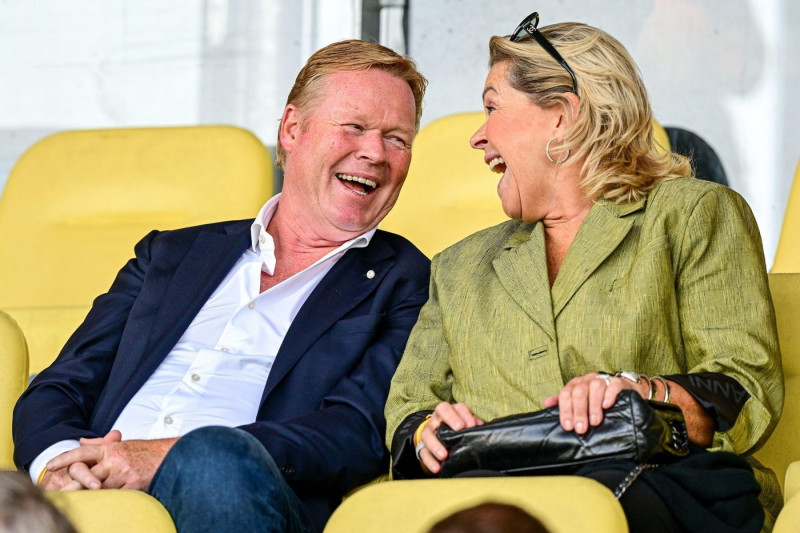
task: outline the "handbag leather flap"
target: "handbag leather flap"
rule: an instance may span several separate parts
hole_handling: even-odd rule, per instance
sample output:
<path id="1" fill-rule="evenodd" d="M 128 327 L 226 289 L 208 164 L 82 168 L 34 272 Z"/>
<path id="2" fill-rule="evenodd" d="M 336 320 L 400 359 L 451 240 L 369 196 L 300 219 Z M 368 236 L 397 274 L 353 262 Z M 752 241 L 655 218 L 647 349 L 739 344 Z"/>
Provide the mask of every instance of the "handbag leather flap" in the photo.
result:
<path id="1" fill-rule="evenodd" d="M 613 407 L 604 412 L 604 422 L 581 435 L 571 431 L 565 431 L 560 424 L 558 407 L 500 418 L 480 426 L 456 431 L 443 424 L 437 431 L 438 438 L 448 450 L 449 456 L 442 464 L 441 476 L 448 477 L 469 470 L 490 470 L 509 475 L 570 474 L 585 465 L 607 460 L 631 460 L 640 465 L 657 457 L 660 462 L 688 455 L 688 436 L 682 412 L 677 406 L 644 400 L 636 391 L 622 390 Z"/>

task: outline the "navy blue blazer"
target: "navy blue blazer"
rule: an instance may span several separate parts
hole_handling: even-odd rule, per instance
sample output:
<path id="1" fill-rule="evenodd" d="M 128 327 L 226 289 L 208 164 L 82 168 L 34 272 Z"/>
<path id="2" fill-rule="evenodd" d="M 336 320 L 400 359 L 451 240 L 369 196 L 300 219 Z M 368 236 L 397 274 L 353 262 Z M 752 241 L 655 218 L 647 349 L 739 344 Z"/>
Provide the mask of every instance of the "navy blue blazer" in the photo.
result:
<path id="1" fill-rule="evenodd" d="M 311 514 L 324 522 L 346 491 L 385 472 L 389 463 L 384 443 L 385 423 L 383 411 L 389 385 L 421 306 L 427 301 L 430 261 L 404 238 L 378 230 L 367 248 L 350 249 L 321 281 L 300 310 L 289 329 L 266 382 L 256 422 L 242 427 L 262 442 Z M 130 399 L 162 362 L 206 301 L 250 244 L 250 219 L 148 234 L 135 248 L 135 256 L 121 269 L 109 291 L 97 298 L 83 324 L 73 334 L 53 364 L 38 375 L 15 406 L 13 428 L 16 465 L 25 469 L 39 453 L 57 441 L 105 435 Z"/>

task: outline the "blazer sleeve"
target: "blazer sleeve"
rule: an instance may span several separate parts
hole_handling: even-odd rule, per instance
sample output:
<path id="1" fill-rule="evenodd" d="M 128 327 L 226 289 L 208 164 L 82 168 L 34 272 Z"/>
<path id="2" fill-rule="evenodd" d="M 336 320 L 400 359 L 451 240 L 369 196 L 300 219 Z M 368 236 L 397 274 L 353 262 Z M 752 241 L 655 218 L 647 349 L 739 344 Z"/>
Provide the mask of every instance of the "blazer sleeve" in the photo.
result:
<path id="1" fill-rule="evenodd" d="M 400 364 L 393 378 L 385 409 L 387 428 L 385 443 L 388 449 L 392 449 L 395 433 L 407 417 L 415 413 L 433 410 L 440 401 L 453 402 L 452 390 L 453 380 L 450 365 L 450 347 L 446 338 L 437 290 L 436 278 L 438 257 L 433 259 L 429 299 L 420 312 L 419 320 L 412 331 Z"/>
<path id="2" fill-rule="evenodd" d="M 750 394 L 732 428 L 715 433 L 714 447 L 742 454 L 754 450 L 766 440 L 777 423 L 782 410 L 784 386 L 774 311 L 770 295 L 762 245 L 756 221 L 743 198 L 728 188 L 718 187 L 704 194 L 691 211 L 678 247 L 676 276 L 679 316 L 688 374 L 710 372 L 723 373 L 737 381 Z"/>
<path id="3" fill-rule="evenodd" d="M 19 468 L 24 469 L 46 448 L 58 441 L 100 436 L 90 429 L 90 420 L 110 373 L 130 311 L 140 291 L 150 263 L 151 246 L 158 232 L 152 231 L 135 246 L 135 256 L 119 272 L 109 291 L 96 299 L 85 320 L 71 336 L 53 364 L 38 374 L 16 404 L 13 419 L 14 459 Z"/>
<path id="4" fill-rule="evenodd" d="M 393 266 L 369 304 L 371 308 L 369 315 L 347 318 L 351 326 L 361 331 L 350 336 L 343 336 L 338 324 L 316 342 L 314 348 L 328 352 L 345 350 L 358 354 L 352 368 L 344 369 L 342 378 L 325 395 L 320 405 L 303 414 L 280 420 L 266 419 L 242 427 L 262 442 L 294 490 L 301 496 L 342 494 L 385 473 L 388 466 L 388 455 L 383 443 L 386 426 L 383 411 L 391 378 L 396 369 L 410 332 L 427 297 L 430 267 L 428 259 L 415 249 Z M 286 394 L 305 394 L 294 377 L 286 385 Z M 323 373 L 327 370 L 319 367 L 316 372 Z M 313 393 L 306 382 L 306 392 Z"/>

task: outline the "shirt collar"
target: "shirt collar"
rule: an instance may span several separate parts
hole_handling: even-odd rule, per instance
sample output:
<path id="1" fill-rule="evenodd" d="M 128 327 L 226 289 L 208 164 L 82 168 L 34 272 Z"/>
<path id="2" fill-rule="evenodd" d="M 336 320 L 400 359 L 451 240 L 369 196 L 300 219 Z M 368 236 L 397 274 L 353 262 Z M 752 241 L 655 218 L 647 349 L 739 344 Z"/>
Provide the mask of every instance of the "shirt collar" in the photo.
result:
<path id="1" fill-rule="evenodd" d="M 251 247 L 252 251 L 261 255 L 263 263 L 263 269 L 271 274 L 274 272 L 276 261 L 273 237 L 266 230 L 277 208 L 281 192 L 269 199 L 261 209 L 251 226 Z M 321 261 L 352 248 L 363 248 L 368 246 L 378 227 L 376 227 L 344 243 L 338 248 L 324 257 Z"/>

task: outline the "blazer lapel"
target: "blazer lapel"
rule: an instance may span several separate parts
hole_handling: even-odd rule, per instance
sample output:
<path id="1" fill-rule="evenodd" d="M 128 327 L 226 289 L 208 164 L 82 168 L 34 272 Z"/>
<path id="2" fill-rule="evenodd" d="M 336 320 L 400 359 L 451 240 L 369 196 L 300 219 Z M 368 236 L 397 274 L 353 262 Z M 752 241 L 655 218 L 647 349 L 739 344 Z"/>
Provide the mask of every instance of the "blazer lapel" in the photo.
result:
<path id="1" fill-rule="evenodd" d="M 149 279 L 139 298 L 148 299 L 145 310 L 154 310 L 148 317 L 143 311 L 140 316 L 130 315 L 129 320 L 137 320 L 137 330 L 147 333 L 119 347 L 119 355 L 109 378 L 108 390 L 116 390 L 115 399 L 104 419 L 109 427 L 134 394 L 155 370 L 174 346 L 208 298 L 241 255 L 250 242 L 250 221 L 232 223 L 224 227 L 223 232 L 201 231 L 183 255 L 167 258 L 164 264 L 152 265 L 148 273 Z"/>
<path id="2" fill-rule="evenodd" d="M 556 318 L 575 293 L 586 280 L 619 245 L 632 228 L 636 217 L 626 216 L 644 208 L 645 200 L 628 204 L 616 204 L 605 201 L 598 201 L 589 212 L 567 253 L 552 288 L 553 314 Z"/>
<path id="3" fill-rule="evenodd" d="M 556 337 L 545 252 L 543 226 L 540 221 L 534 225 L 524 224 L 507 240 L 503 251 L 492 263 L 501 284 L 518 305 L 555 341 Z"/>
<path id="4" fill-rule="evenodd" d="M 345 253 L 311 293 L 293 321 L 282 343 L 270 372 L 262 397 L 262 402 L 277 385 L 327 330 L 369 296 L 380 284 L 382 280 L 395 263 L 395 251 L 376 233 L 367 248 L 350 249 Z"/>
<path id="5" fill-rule="evenodd" d="M 143 355 L 143 366 L 148 375 L 158 366 L 166 354 L 171 350 L 210 296 L 240 257 L 250 242 L 250 223 L 233 225 L 226 227 L 226 233 L 201 232 L 178 264 L 161 295 L 161 299 L 153 304 L 157 310 L 150 329 L 147 345 Z"/>

